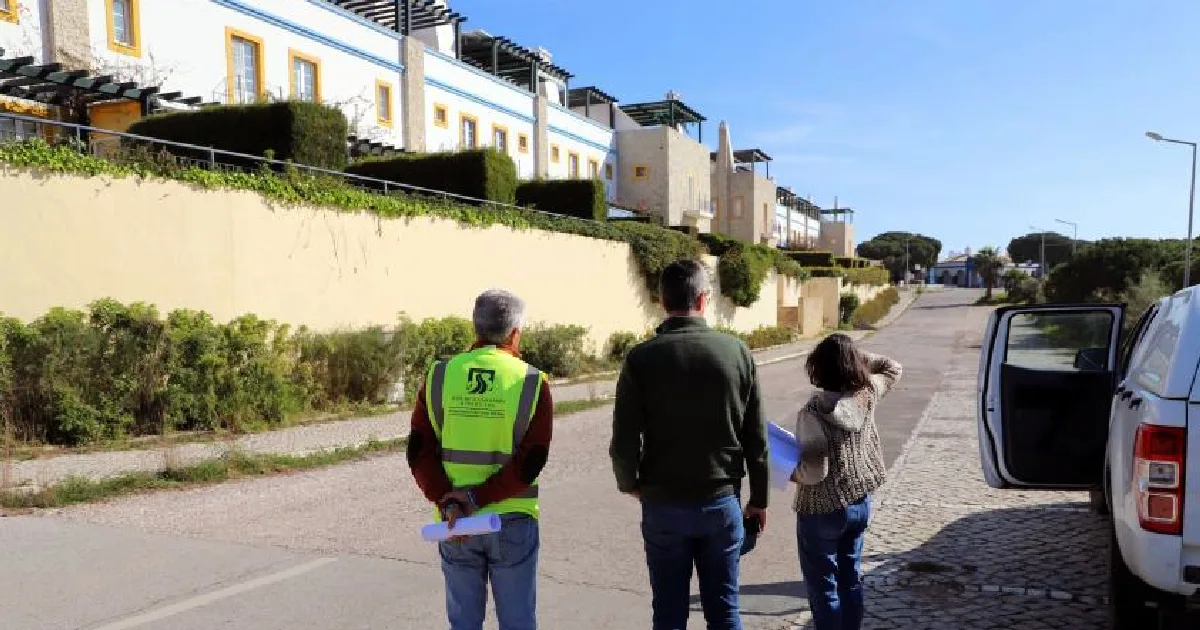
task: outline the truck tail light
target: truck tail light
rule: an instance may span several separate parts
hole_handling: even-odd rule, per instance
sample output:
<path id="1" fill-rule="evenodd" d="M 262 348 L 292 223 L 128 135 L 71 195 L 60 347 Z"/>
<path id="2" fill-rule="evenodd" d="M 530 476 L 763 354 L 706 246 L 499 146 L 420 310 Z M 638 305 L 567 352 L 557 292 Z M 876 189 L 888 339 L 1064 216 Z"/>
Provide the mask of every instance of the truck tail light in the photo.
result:
<path id="1" fill-rule="evenodd" d="M 1186 449 L 1186 432 L 1184 428 L 1147 425 L 1143 424 L 1138 427 L 1135 440 L 1133 489 L 1138 502 L 1139 525 L 1146 531 L 1170 535 L 1181 535 L 1182 529 L 1184 456 Z"/>

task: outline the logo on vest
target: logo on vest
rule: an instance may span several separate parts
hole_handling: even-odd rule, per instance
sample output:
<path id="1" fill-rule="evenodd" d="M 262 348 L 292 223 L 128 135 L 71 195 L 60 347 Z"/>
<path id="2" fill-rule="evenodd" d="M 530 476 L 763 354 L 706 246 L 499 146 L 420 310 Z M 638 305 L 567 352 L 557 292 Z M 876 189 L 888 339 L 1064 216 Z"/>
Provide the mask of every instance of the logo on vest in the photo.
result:
<path id="1" fill-rule="evenodd" d="M 492 369 L 480 368 L 473 367 L 468 369 L 467 380 L 467 389 L 469 394 L 476 395 L 486 394 L 491 388 L 494 382 L 496 371 Z"/>

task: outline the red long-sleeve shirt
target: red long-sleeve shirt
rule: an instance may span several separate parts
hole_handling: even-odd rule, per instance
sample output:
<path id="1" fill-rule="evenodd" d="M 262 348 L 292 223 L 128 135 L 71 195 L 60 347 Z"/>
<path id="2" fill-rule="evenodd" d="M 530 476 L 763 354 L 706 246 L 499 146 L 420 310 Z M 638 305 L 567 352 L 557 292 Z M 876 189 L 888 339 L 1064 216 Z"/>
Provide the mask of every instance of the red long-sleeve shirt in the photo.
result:
<path id="1" fill-rule="evenodd" d="M 524 468 L 531 450 L 541 447 L 548 452 L 553 430 L 553 403 L 549 383 L 544 378 L 530 424 L 520 444 L 516 446 L 512 457 L 492 476 L 481 485 L 474 489 L 474 496 L 479 508 L 517 495 L 530 486 L 522 480 L 520 472 Z M 425 388 L 423 384 L 418 394 L 412 414 L 410 440 L 418 437 L 419 447 L 409 462 L 411 471 L 418 486 L 430 502 L 437 503 L 453 488 L 441 462 L 441 445 L 431 423 L 426 405 Z M 511 350 L 500 348 L 515 355 Z"/>

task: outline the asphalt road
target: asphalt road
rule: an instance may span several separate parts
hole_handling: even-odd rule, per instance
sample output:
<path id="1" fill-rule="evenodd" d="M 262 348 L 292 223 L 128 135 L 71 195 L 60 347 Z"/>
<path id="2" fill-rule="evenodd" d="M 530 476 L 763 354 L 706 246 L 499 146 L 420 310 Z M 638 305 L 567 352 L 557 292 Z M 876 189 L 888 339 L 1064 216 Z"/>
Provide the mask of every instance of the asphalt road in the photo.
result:
<path id="1" fill-rule="evenodd" d="M 56 629 L 251 630 L 400 629 L 445 627 L 443 592 L 436 548 L 420 540 L 416 530 L 429 518 L 428 508 L 413 485 L 401 455 L 301 474 L 253 480 L 191 491 L 145 495 L 105 504 L 0 520 L 0 625 L 6 630 Z M 610 407 L 562 418 L 557 424 L 550 465 L 542 477 L 542 539 L 539 617 L 544 629 L 649 627 L 649 590 L 638 528 L 639 510 L 634 501 L 616 493 L 607 456 Z M 881 405 L 878 417 L 888 465 L 896 458 L 943 377 L 956 341 L 979 331 L 986 312 L 966 306 L 979 296 L 972 291 L 925 294 L 902 318 L 864 341 L 870 350 L 892 356 L 904 364 L 904 380 Z M 767 533 L 743 564 L 743 610 L 748 627 L 771 627 L 803 608 L 789 495 L 776 491 Z M 770 418 L 787 423 L 810 392 L 799 360 L 760 368 Z M 704 625 L 697 611 L 689 628 Z"/>

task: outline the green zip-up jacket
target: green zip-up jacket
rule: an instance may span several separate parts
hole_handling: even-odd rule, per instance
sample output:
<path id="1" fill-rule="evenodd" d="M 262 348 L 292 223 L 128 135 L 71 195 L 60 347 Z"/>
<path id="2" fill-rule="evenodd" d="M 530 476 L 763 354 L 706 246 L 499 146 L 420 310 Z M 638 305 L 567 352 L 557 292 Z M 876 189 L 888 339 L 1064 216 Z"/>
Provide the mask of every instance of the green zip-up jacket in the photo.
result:
<path id="1" fill-rule="evenodd" d="M 619 491 L 639 491 L 643 501 L 654 503 L 691 503 L 740 494 L 741 478 L 749 476 L 749 505 L 766 509 L 768 502 L 768 457 L 766 432 L 755 364 L 749 349 L 741 340 L 710 328 L 702 317 L 670 317 L 660 326 L 655 337 L 636 346 L 626 358 L 617 385 L 610 453 Z"/>

